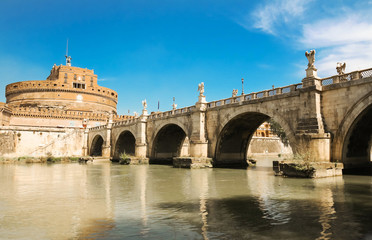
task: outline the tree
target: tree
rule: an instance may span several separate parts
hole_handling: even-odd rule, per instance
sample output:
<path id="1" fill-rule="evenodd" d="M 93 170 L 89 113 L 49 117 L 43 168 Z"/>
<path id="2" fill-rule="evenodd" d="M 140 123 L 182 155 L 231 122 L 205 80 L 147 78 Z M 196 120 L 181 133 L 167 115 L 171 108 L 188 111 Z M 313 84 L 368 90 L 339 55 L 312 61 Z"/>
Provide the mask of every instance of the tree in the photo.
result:
<path id="1" fill-rule="evenodd" d="M 279 137 L 284 145 L 287 146 L 288 146 L 289 142 L 285 132 L 283 128 L 280 125 L 280 124 L 271 119 L 270 119 L 269 123 L 270 125 L 271 131 Z"/>

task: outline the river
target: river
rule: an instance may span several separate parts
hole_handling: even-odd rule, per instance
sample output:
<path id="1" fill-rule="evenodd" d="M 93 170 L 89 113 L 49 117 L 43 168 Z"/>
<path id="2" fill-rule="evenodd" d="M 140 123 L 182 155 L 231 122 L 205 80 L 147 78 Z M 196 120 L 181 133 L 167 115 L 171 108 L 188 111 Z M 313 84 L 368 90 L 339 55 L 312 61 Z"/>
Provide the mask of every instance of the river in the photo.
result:
<path id="1" fill-rule="evenodd" d="M 239 169 L 177 169 L 169 166 L 153 165 L 131 166 L 106 163 L 82 164 L 75 163 L 61 164 L 0 164 L 0 239 L 237 239 L 372 239 L 372 177 L 347 175 L 321 179 L 298 179 L 275 177 L 270 165 L 263 161 L 247 170 Z"/>

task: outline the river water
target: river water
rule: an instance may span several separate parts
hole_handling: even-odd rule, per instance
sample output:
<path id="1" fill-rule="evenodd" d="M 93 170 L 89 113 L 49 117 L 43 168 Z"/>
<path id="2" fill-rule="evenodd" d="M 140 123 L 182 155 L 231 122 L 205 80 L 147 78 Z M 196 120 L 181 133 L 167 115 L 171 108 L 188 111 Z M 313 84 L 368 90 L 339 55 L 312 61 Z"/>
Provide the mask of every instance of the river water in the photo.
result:
<path id="1" fill-rule="evenodd" d="M 0 165 L 0 239 L 237 239 L 372 239 L 372 176 L 347 176 L 319 179 L 296 179 L 275 177 L 269 164 L 259 161 L 258 166 L 247 170 L 237 169 L 176 169 L 169 166 L 152 165 L 135 166 L 117 165 L 108 163 L 94 164 L 4 164 Z"/>

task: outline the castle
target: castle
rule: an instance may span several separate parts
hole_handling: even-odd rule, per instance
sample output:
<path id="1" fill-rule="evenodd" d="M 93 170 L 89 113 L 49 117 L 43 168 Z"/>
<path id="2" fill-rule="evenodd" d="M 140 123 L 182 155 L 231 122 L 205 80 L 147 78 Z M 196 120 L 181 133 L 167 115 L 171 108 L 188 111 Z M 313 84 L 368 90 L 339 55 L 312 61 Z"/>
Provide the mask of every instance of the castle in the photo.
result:
<path id="1" fill-rule="evenodd" d="M 126 120 L 134 117 L 117 115 L 117 108 L 118 94 L 114 90 L 99 86 L 97 82 L 97 76 L 93 70 L 71 66 L 71 58 L 66 56 L 66 65 L 53 66 L 46 80 L 25 81 L 12 83 L 6 86 L 6 103 L 0 102 L 0 156 L 13 156 L 44 155 L 49 152 L 57 156 L 63 156 L 82 155 L 83 141 L 83 131 L 88 128 L 106 124 L 109 120 L 116 122 Z"/>
<path id="2" fill-rule="evenodd" d="M 127 119 L 129 116 L 118 116 L 116 111 L 118 95 L 115 91 L 98 85 L 97 81 L 97 77 L 92 70 L 71 66 L 70 62 L 65 65 L 54 65 L 49 75 L 46 80 L 29 81 L 25 81 L 13 83 L 6 86 L 6 103 L 0 103 L 0 126 L 34 126 L 65 127 L 86 127 L 97 126 L 106 123 L 110 115 L 114 122 Z"/>

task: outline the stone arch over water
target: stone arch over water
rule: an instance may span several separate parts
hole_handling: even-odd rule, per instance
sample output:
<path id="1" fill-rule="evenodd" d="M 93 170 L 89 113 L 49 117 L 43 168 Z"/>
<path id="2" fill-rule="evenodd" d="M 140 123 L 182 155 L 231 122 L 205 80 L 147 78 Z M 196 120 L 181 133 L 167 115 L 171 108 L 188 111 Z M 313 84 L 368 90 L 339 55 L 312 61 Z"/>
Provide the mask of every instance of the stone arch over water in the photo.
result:
<path id="1" fill-rule="evenodd" d="M 93 139 L 92 144 L 90 150 L 90 155 L 93 156 L 102 156 L 102 149 L 104 142 L 103 137 L 101 135 L 97 134 Z"/>
<path id="2" fill-rule="evenodd" d="M 223 127 L 219 134 L 216 145 L 215 151 L 214 166 L 219 167 L 247 167 L 247 154 L 250 142 L 254 134 L 257 129 L 262 123 L 271 119 L 271 117 L 263 113 L 255 112 L 244 112 L 246 113 L 241 113 L 234 116 L 224 123 Z M 282 120 L 280 118 L 278 122 L 281 125 Z M 283 130 L 287 133 L 286 129 Z"/>
<path id="3" fill-rule="evenodd" d="M 136 141 L 135 137 L 131 131 L 126 130 L 121 133 L 120 134 L 115 144 L 114 155 L 113 157 L 116 159 L 119 159 L 121 154 L 125 152 L 126 155 L 135 156 L 135 149 Z"/>
<path id="4" fill-rule="evenodd" d="M 339 126 L 334 138 L 333 155 L 333 161 L 339 161 L 344 163 L 344 169 L 360 168 L 363 172 L 369 169 L 365 166 L 369 166 L 372 159 L 372 96 L 372 92 L 371 92 L 360 98 L 359 101 L 349 108 Z"/>
<path id="5" fill-rule="evenodd" d="M 186 141 L 187 136 L 184 130 L 179 126 L 175 124 L 167 124 L 160 129 L 156 134 L 153 142 L 152 153 L 150 157 L 150 163 L 161 163 L 168 164 L 172 162 L 173 157 L 177 157 L 181 155 L 183 146 Z"/>
<path id="6" fill-rule="evenodd" d="M 372 105 L 370 105 L 362 112 L 359 115 L 353 122 L 348 131 L 345 138 L 343 145 L 342 157 L 345 164 L 345 168 L 357 168 L 361 167 L 363 168 L 370 165 L 371 159 L 372 135 Z"/>

